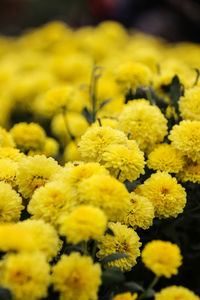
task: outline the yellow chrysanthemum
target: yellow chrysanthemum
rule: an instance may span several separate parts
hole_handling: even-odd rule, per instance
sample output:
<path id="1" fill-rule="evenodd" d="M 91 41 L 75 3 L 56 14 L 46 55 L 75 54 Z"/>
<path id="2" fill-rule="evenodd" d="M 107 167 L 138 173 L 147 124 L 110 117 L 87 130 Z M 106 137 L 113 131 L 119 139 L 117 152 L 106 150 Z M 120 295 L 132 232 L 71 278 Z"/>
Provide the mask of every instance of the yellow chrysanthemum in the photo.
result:
<path id="1" fill-rule="evenodd" d="M 59 144 L 55 139 L 46 137 L 45 142 L 42 149 L 32 150 L 31 149 L 28 153 L 29 156 L 40 155 L 44 154 L 47 157 L 54 157 L 58 154 L 59 148 Z"/>
<path id="2" fill-rule="evenodd" d="M 104 233 L 106 229 L 107 222 L 107 218 L 103 211 L 96 207 L 84 205 L 81 205 L 76 208 L 69 214 L 61 216 L 59 221 L 60 225 L 60 231 L 59 229 L 60 234 L 66 236 L 68 242 L 71 243 L 76 244 L 82 241 L 88 241 L 92 239 L 98 240 Z"/>
<path id="3" fill-rule="evenodd" d="M 180 286 L 168 286 L 160 291 L 160 292 L 155 294 L 155 300 L 179 300 L 177 299 L 184 300 L 199 300 L 200 298 L 196 295 L 190 290 L 184 287 Z"/>
<path id="4" fill-rule="evenodd" d="M 82 256 L 78 253 L 73 253 L 69 256 L 63 255 L 58 263 L 53 268 L 52 280 L 54 285 L 54 289 L 60 292 L 60 300 L 72 300 L 76 299 L 83 300 L 97 300 L 97 295 L 98 289 L 101 283 L 101 269 L 99 264 L 93 264 L 91 257 Z"/>
<path id="5" fill-rule="evenodd" d="M 15 147 L 15 143 L 10 133 L 7 132 L 4 128 L 0 127 L 0 146 L 3 147 Z"/>
<path id="6" fill-rule="evenodd" d="M 160 145 L 159 145 L 149 154 L 147 163 L 148 167 L 155 170 L 164 171 L 170 173 L 177 173 L 184 168 L 183 167 L 183 166 L 185 162 L 183 157 L 181 153 L 170 145 L 165 143 Z"/>
<path id="7" fill-rule="evenodd" d="M 179 247 L 175 244 L 170 243 L 172 242 L 158 240 L 154 240 L 145 245 L 141 255 L 142 256 L 142 260 L 146 267 L 149 269 L 158 276 L 164 276 L 168 278 L 169 278 L 173 275 L 176 275 L 178 272 L 178 268 L 181 266 L 182 262 L 182 258 L 181 253 Z"/>
<path id="8" fill-rule="evenodd" d="M 22 160 L 25 156 L 19 149 L 10 147 L 1 147 L 0 150 L 0 159 L 9 159 L 15 162 L 18 162 Z"/>
<path id="9" fill-rule="evenodd" d="M 158 172 L 151 175 L 151 177 L 147 179 L 144 183 L 137 188 L 136 191 L 138 193 L 142 196 L 147 197 L 152 203 L 154 207 L 155 211 L 155 216 L 160 218 L 177 217 L 178 214 L 182 213 L 184 208 L 186 204 L 186 193 L 184 188 L 179 184 L 178 184 L 176 179 L 169 174 L 164 172 Z"/>
<path id="10" fill-rule="evenodd" d="M 2 286 L 10 289 L 13 295 L 15 300 L 28 300 L 26 299 L 35 300 L 40 299 L 47 296 L 47 289 L 50 282 L 50 268 L 43 255 L 39 253 L 25 253 L 21 254 L 12 254 L 6 255 L 3 259 L 1 263 L 0 270 L 1 270 L 0 283 Z"/>
<path id="11" fill-rule="evenodd" d="M 106 267 L 110 267 L 115 266 L 119 268 L 123 271 L 130 271 L 135 264 L 136 264 L 136 260 L 140 253 L 139 247 L 142 245 L 139 241 L 139 237 L 136 232 L 132 229 L 118 222 L 114 223 L 110 222 L 108 226 L 113 232 L 114 236 L 107 234 L 100 239 L 98 245 L 99 250 L 97 253 L 97 257 L 102 260 L 109 255 L 116 253 L 123 253 L 128 255 L 128 257 L 123 258 L 106 263 Z"/>
<path id="12" fill-rule="evenodd" d="M 45 185 L 48 182 L 52 180 L 56 172 L 60 171 L 60 167 L 57 163 L 53 158 L 47 158 L 43 155 L 37 155 L 33 157 L 30 156 L 24 159 L 18 164 L 18 168 L 16 176 L 16 180 L 19 190 L 20 193 L 22 194 L 24 198 L 28 198 L 32 196 L 33 192 L 38 188 Z"/>
<path id="13" fill-rule="evenodd" d="M 96 206 L 100 208 L 105 212 L 108 217 L 108 219 L 113 221 L 117 220 L 122 213 L 127 207 L 129 203 L 129 194 L 124 185 L 120 182 L 114 178 L 108 175 L 94 175 L 89 178 L 83 180 L 79 185 L 78 192 L 80 203 L 88 204 Z"/>
<path id="14" fill-rule="evenodd" d="M 136 293 L 132 294 L 129 292 L 125 293 L 124 293 L 116 295 L 112 300 L 135 300 L 137 299 L 137 295 Z"/>
<path id="15" fill-rule="evenodd" d="M 148 101 L 134 100 L 130 104 L 124 105 L 124 109 L 119 117 L 119 121 L 118 128 L 123 131 L 126 135 L 130 132 L 129 140 L 130 139 L 136 140 L 141 150 L 146 151 L 153 146 L 158 143 L 163 141 L 163 139 L 167 133 L 167 121 L 157 106 L 150 105 Z"/>
<path id="16" fill-rule="evenodd" d="M 179 125 L 175 125 L 170 132 L 169 139 L 172 143 L 172 146 L 187 156 L 193 161 L 200 160 L 200 121 L 196 121 L 184 120 L 179 123 Z"/>
<path id="17" fill-rule="evenodd" d="M 188 120 L 196 120 L 200 121 L 200 87 L 198 86 L 196 86 L 192 88 L 185 91 L 184 96 L 181 97 L 179 101 L 179 107 L 182 118 Z"/>
<path id="18" fill-rule="evenodd" d="M 74 161 L 81 160 L 81 156 L 79 151 L 78 150 L 78 145 L 77 141 L 73 141 L 69 142 L 65 148 L 64 153 L 64 161 L 66 162 L 70 161 Z"/>
<path id="19" fill-rule="evenodd" d="M 196 183 L 200 183 L 200 162 L 194 162 L 190 159 L 186 159 L 186 162 L 184 166 L 183 170 L 179 171 L 181 172 L 177 174 L 178 179 L 184 182 L 190 181 Z"/>
<path id="20" fill-rule="evenodd" d="M 2 182 L 0 182 L 0 223 L 5 222 L 10 222 L 14 221 L 14 222 L 18 221 L 21 215 L 21 211 L 23 210 L 22 200 L 18 193 L 14 190 L 12 188 L 9 184 Z"/>
<path id="21" fill-rule="evenodd" d="M 102 158 L 102 155 L 108 145 L 113 144 L 118 144 L 127 145 L 127 138 L 124 133 L 118 130 L 113 129 L 110 127 L 103 126 L 101 127 L 93 127 L 89 128 L 86 132 L 81 138 L 81 140 L 79 144 L 79 150 L 83 159 L 90 161 L 95 161 L 100 162 Z"/>
<path id="22" fill-rule="evenodd" d="M 42 149 L 44 145 L 46 135 L 44 129 L 39 125 L 35 123 L 30 123 L 30 124 L 23 122 L 21 123 L 15 124 L 10 131 L 11 134 L 18 148 L 24 151 L 30 150 L 33 149 L 33 150 Z"/>
<path id="23" fill-rule="evenodd" d="M 9 159 L 0 159 L 0 181 L 3 181 L 10 184 L 14 187 L 16 186 L 16 174 L 18 166 L 19 165 L 15 162 Z"/>
<path id="24" fill-rule="evenodd" d="M 115 177 L 117 177 L 117 174 L 120 172 L 119 178 L 118 179 L 123 182 L 126 180 L 132 181 L 137 179 L 140 175 L 140 174 L 144 174 L 144 165 L 145 165 L 143 152 L 141 152 L 136 142 L 134 141 L 127 141 L 127 146 L 119 144 L 112 144 L 105 148 L 105 150 L 102 156 L 102 163 L 105 167 L 109 169 L 110 173 Z"/>
<path id="25" fill-rule="evenodd" d="M 139 227 L 143 229 L 148 229 L 151 225 L 152 227 L 154 216 L 154 207 L 151 201 L 147 198 L 136 194 L 137 193 L 132 192 L 130 195 L 130 204 L 128 208 L 124 213 L 122 219 L 123 224 L 124 222 L 127 226 L 131 225 L 135 230 L 138 226 Z"/>

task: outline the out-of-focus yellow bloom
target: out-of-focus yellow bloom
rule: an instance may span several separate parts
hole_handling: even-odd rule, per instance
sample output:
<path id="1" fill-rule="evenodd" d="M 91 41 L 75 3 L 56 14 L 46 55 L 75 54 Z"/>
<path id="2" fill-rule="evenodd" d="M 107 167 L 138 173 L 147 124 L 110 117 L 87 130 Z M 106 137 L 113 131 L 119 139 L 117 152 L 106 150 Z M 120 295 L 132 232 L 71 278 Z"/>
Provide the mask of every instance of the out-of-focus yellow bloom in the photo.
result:
<path id="1" fill-rule="evenodd" d="M 10 133 L 7 132 L 4 128 L 0 127 L 0 146 L 3 147 L 15 147 L 15 143 Z"/>
<path id="2" fill-rule="evenodd" d="M 135 300 L 137 299 L 137 295 L 136 293 L 132 294 L 129 292 L 125 293 L 124 293 L 116 295 L 113 299 L 114 300 Z"/>
<path id="3" fill-rule="evenodd" d="M 184 287 L 180 286 L 169 286 L 163 289 L 158 293 L 156 293 L 155 298 L 155 300 L 169 300 L 167 299 L 174 300 L 180 299 L 183 300 L 199 300 L 199 297 L 196 295 L 190 290 Z"/>

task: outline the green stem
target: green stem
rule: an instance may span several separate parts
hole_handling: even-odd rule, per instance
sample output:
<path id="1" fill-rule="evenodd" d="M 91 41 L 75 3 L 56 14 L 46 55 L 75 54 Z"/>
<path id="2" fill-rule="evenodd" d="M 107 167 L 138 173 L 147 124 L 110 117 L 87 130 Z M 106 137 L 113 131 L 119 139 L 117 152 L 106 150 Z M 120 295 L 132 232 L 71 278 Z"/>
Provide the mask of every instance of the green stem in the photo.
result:
<path id="1" fill-rule="evenodd" d="M 88 255 L 87 244 L 87 242 L 85 241 L 82 242 L 82 248 L 81 246 L 82 250 L 82 251 L 84 255 Z"/>
<path id="2" fill-rule="evenodd" d="M 151 283 L 143 293 L 139 296 L 138 300 L 144 299 L 148 292 L 150 290 L 156 285 L 160 278 L 159 276 L 155 276 L 155 277 Z"/>
<path id="3" fill-rule="evenodd" d="M 96 72 L 100 70 L 100 68 L 96 66 L 94 66 L 92 71 L 90 87 L 90 95 L 92 107 L 92 121 L 94 124 L 96 117 L 96 101 L 97 99 L 96 100 L 97 90 L 97 83 L 100 76 L 100 73 Z"/>
<path id="4" fill-rule="evenodd" d="M 121 172 L 120 168 L 116 177 L 116 179 L 119 179 Z"/>
<path id="5" fill-rule="evenodd" d="M 94 261 L 95 259 L 97 247 L 97 242 L 95 239 L 92 251 L 92 255 Z"/>
<path id="6" fill-rule="evenodd" d="M 97 118 L 98 122 L 100 127 L 102 127 L 102 123 L 100 118 Z"/>

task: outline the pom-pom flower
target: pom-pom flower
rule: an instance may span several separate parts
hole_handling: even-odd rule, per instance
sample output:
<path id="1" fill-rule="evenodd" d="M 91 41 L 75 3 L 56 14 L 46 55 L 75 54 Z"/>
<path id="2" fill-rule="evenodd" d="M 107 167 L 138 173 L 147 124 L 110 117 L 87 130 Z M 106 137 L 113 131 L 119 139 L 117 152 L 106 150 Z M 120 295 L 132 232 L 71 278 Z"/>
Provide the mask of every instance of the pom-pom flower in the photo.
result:
<path id="1" fill-rule="evenodd" d="M 108 226 L 113 232 L 114 236 L 107 234 L 100 239 L 98 245 L 99 250 L 97 253 L 97 257 L 102 260 L 109 255 L 116 253 L 123 253 L 129 255 L 123 258 L 106 263 L 106 267 L 112 267 L 114 266 L 119 268 L 123 271 L 130 271 L 136 263 L 136 259 L 140 254 L 139 246 L 140 248 L 141 244 L 139 241 L 139 237 L 136 232 L 132 229 L 118 222 L 114 223 L 110 222 Z"/>
<path id="2" fill-rule="evenodd" d="M 97 295 L 98 289 L 101 283 L 101 269 L 98 263 L 93 264 L 91 257 L 82 256 L 78 253 L 73 253 L 68 256 L 63 255 L 60 260 L 53 268 L 52 281 L 54 285 L 54 289 L 60 292 L 61 296 L 61 299 L 72 300 L 76 299 L 83 300 L 97 299 Z"/>
<path id="3" fill-rule="evenodd" d="M 199 300 L 199 297 L 193 293 L 193 292 L 186 288 L 181 286 L 168 286 L 160 291 L 160 292 L 155 294 L 155 300 L 175 300 L 179 299 L 184 300 Z"/>
<path id="4" fill-rule="evenodd" d="M 169 278 L 173 275 L 176 275 L 178 272 L 178 268 L 181 266 L 182 262 L 182 258 L 179 247 L 175 244 L 166 241 L 154 240 L 145 245 L 141 255 L 142 256 L 142 260 L 146 267 L 149 269 L 159 277 L 162 276 Z"/>
<path id="5" fill-rule="evenodd" d="M 200 162 L 194 162 L 190 159 L 186 159 L 186 162 L 184 166 L 183 170 L 179 171 L 181 172 L 177 174 L 178 179 L 182 181 L 182 182 L 186 182 L 188 181 L 200 184 Z"/>
<path id="6" fill-rule="evenodd" d="M 196 86 L 190 89 L 186 89 L 184 96 L 181 97 L 179 101 L 179 107 L 182 118 L 188 120 L 196 120 L 200 121 L 200 87 L 198 86 Z"/>
<path id="7" fill-rule="evenodd" d="M 10 147 L 1 147 L 0 150 L 0 159 L 9 159 L 15 162 L 18 162 L 22 160 L 25 156 L 19 149 Z"/>
<path id="8" fill-rule="evenodd" d="M 3 182 L 8 183 L 14 187 L 16 186 L 16 174 L 18 166 L 19 165 L 15 162 L 9 159 L 0 159 L 0 181 L 5 181 Z"/>
<path id="9" fill-rule="evenodd" d="M 135 300 L 137 299 L 137 295 L 136 293 L 132 294 L 129 292 L 125 293 L 124 293 L 116 295 L 112 300 Z"/>

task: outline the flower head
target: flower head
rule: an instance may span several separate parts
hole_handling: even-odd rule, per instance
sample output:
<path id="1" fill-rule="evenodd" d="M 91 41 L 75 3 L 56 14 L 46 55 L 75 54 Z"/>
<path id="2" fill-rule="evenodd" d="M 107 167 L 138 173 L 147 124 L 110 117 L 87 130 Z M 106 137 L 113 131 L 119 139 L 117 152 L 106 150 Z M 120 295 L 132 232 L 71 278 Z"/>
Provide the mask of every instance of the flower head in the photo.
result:
<path id="1" fill-rule="evenodd" d="M 194 162 L 190 159 L 186 159 L 186 162 L 184 166 L 183 170 L 180 171 L 177 175 L 178 179 L 182 181 L 182 182 L 186 182 L 188 181 L 196 183 L 200 183 L 200 162 Z"/>
<path id="2" fill-rule="evenodd" d="M 14 187 L 16 186 L 16 174 L 18 166 L 19 165 L 15 162 L 9 159 L 0 159 L 0 181 L 3 181 L 10 184 Z"/>
<path id="3" fill-rule="evenodd" d="M 170 286 L 163 289 L 158 293 L 156 293 L 155 298 L 155 300 L 169 300 L 167 299 L 174 300 L 180 299 L 183 300 L 199 300 L 199 297 L 193 293 L 193 292 L 186 288 L 181 286 Z"/>
<path id="4" fill-rule="evenodd" d="M 111 300 L 135 300 L 137 299 L 137 295 L 136 293 L 132 294 L 129 292 L 125 292 L 127 293 L 118 294 Z"/>
<path id="5" fill-rule="evenodd" d="M 200 88 L 199 86 L 195 86 L 195 87 L 188 89 L 187 88 L 183 96 L 181 97 L 179 101 L 179 107 L 182 118 L 188 120 L 196 120 L 200 121 Z"/>
<path id="6" fill-rule="evenodd" d="M 0 150 L 0 159 L 9 159 L 15 162 L 18 162 L 26 156 L 22 153 L 22 151 L 21 153 L 19 149 L 10 147 L 1 147 Z"/>
<path id="7" fill-rule="evenodd" d="M 4 128 L 0 127 L 0 146 L 3 147 L 15 147 L 15 143 L 10 133 L 7 132 Z"/>

